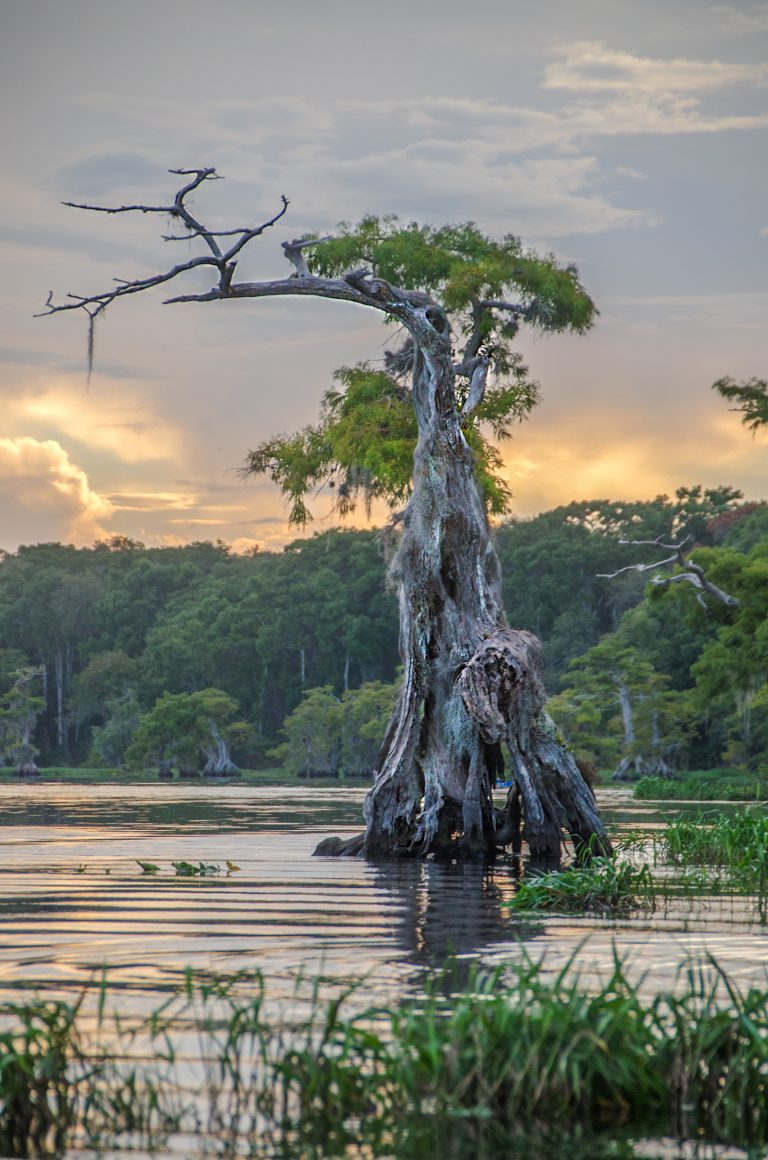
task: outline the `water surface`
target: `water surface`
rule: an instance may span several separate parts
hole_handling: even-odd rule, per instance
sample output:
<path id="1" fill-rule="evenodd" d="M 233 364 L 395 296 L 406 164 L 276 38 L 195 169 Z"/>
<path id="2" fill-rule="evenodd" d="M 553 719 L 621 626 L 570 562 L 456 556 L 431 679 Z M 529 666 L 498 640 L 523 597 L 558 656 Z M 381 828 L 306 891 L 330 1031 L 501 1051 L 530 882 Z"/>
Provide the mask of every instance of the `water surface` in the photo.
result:
<path id="1" fill-rule="evenodd" d="M 714 899 L 680 903 L 667 912 L 621 920 L 512 917 L 502 904 L 515 892 L 516 867 L 503 860 L 489 870 L 478 866 L 399 863 L 376 867 L 357 859 L 316 859 L 311 854 L 321 837 L 359 831 L 363 789 L 319 789 L 309 785 L 273 788 L 178 783 L 153 786 L 0 785 L 0 997 L 8 997 L 21 982 L 55 994 L 78 988 L 106 965 L 111 988 L 123 991 L 125 1003 L 140 1008 L 180 982 L 186 967 L 224 972 L 259 967 L 277 994 L 292 994 L 297 973 L 318 973 L 344 981 L 365 978 L 367 997 L 391 998 L 423 980 L 424 973 L 454 954 L 467 968 L 475 960 L 494 965 L 526 952 L 557 968 L 581 946 L 579 961 L 586 980 L 611 968 L 614 944 L 652 991 L 672 986 L 681 961 L 691 954 L 711 953 L 740 983 L 768 980 L 768 936 L 740 900 Z M 632 801 L 627 791 L 609 789 L 601 792 L 604 815 L 615 833 L 656 827 L 679 809 Z M 175 876 L 172 860 L 225 864 L 227 859 L 241 868 L 228 876 L 193 878 Z M 143 875 L 136 859 L 158 864 L 159 874 Z"/>

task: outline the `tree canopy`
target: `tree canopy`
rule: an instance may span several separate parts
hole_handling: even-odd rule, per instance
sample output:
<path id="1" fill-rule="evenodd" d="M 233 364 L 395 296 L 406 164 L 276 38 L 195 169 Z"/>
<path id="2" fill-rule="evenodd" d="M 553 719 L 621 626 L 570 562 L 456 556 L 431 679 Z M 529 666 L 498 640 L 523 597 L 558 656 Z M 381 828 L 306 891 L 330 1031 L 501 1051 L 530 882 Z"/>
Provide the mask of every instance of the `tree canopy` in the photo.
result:
<path id="1" fill-rule="evenodd" d="M 501 471 L 502 461 L 494 442 L 510 437 L 512 424 L 524 419 L 539 399 L 539 388 L 513 344 L 521 322 L 545 332 L 585 332 L 593 323 L 597 310 L 580 283 L 575 267 L 525 249 L 512 234 L 499 241 L 487 238 L 473 222 L 435 227 L 370 216 L 355 225 L 341 224 L 336 237 L 307 240 L 306 261 L 309 272 L 332 279 L 362 263 L 382 285 L 392 283 L 416 293 L 435 295 L 446 313 L 455 357 L 456 398 L 463 434 L 473 451 L 477 477 L 488 511 L 498 515 L 508 510 L 511 494 Z M 384 368 L 366 362 L 336 371 L 336 385 L 324 394 L 319 422 L 296 433 L 267 439 L 248 454 L 245 473 L 267 474 L 289 500 L 289 521 L 302 526 L 312 517 L 305 498 L 323 486 L 334 493 L 339 514 L 347 516 L 361 499 L 369 510 L 373 500 L 382 499 L 392 508 L 404 505 L 412 489 L 413 455 L 419 433 L 409 382 L 417 355 L 412 339 L 408 338 L 386 354 Z M 481 396 L 473 381 L 480 370 L 486 376 Z"/>

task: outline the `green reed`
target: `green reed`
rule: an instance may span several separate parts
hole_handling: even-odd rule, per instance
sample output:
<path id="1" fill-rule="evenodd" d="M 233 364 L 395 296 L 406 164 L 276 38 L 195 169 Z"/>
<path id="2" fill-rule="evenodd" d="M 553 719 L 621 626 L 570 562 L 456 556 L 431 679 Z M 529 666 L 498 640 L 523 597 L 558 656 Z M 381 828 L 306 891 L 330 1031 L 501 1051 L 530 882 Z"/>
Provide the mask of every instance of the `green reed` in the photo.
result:
<path id="1" fill-rule="evenodd" d="M 766 779 L 765 774 L 757 775 L 747 773 L 734 775 L 733 770 L 712 770 L 680 777 L 668 778 L 653 776 L 644 777 L 634 784 L 633 796 L 640 800 L 713 801 L 736 801 L 755 802 L 765 799 Z"/>
<path id="2" fill-rule="evenodd" d="M 505 905 L 517 911 L 555 911 L 561 913 L 579 913 L 624 914 L 640 909 L 652 911 L 656 905 L 656 889 L 653 877 L 647 864 L 637 867 L 616 857 L 594 857 L 587 866 L 575 865 L 561 871 L 553 871 L 532 877 L 521 884 L 514 898 Z"/>
<path id="3" fill-rule="evenodd" d="M 524 955 L 513 965 L 490 972 L 474 971 L 465 987 L 451 993 L 451 976 L 436 977 L 420 996 L 392 1006 L 360 1010 L 363 985 L 323 998 L 318 980 L 300 992 L 304 1014 L 290 1019 L 270 1002 L 259 971 L 222 978 L 188 976 L 182 990 L 131 1031 L 101 1022 L 110 1050 L 78 1032 L 82 999 L 71 1005 L 36 1000 L 3 1006 L 0 1045 L 0 1147 L 14 1156 L 62 1155 L 74 1143 L 155 1142 L 174 1132 L 195 1133 L 222 1157 L 285 1157 L 380 1156 L 490 1157 L 515 1140 L 540 1140 L 532 1154 L 557 1156 L 556 1135 L 581 1136 L 584 1146 L 569 1147 L 569 1156 L 632 1156 L 630 1145 L 615 1140 L 617 1129 L 711 1139 L 763 1149 L 768 1142 L 768 989 L 739 990 L 711 960 L 684 967 L 675 990 L 647 1000 L 616 956 L 607 982 L 580 978 L 577 955 L 558 973 Z M 178 1044 L 197 1033 L 196 1061 L 182 1060 Z M 610 1128 L 612 1143 L 598 1135 Z"/>

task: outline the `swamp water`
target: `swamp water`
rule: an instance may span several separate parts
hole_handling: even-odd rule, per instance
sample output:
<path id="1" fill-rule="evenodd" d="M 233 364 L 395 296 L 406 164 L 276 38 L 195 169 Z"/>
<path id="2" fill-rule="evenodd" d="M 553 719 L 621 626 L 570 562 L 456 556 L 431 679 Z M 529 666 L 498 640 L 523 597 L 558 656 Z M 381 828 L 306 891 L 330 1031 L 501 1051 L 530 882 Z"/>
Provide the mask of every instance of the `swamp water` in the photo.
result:
<path id="1" fill-rule="evenodd" d="M 493 868 L 412 863 L 373 867 L 358 859 L 314 859 L 311 852 L 322 837 L 359 831 L 363 789 L 250 788 L 233 785 L 83 786 L 56 784 L 0 785 L 0 1000 L 18 1000 L 20 986 L 50 997 L 72 998 L 105 969 L 110 1003 L 128 1018 L 149 1013 L 183 982 L 186 969 L 226 974 L 255 968 L 263 972 L 271 999 L 285 1011 L 296 1001 L 296 978 L 323 975 L 327 991 L 364 979 L 361 1004 L 390 1003 L 420 987 L 430 972 L 453 955 L 460 978 L 475 963 L 495 967 L 527 953 L 554 973 L 576 952 L 584 985 L 612 975 L 614 946 L 647 993 L 673 989 L 681 962 L 710 953 L 739 986 L 768 986 L 768 932 L 740 898 L 678 899 L 653 913 L 620 920 L 518 916 L 503 907 L 517 885 L 511 866 L 502 860 Z M 625 790 L 601 790 L 601 808 L 614 838 L 654 829 L 687 807 L 634 802 Z M 635 1156 L 742 1157 L 740 1150 L 657 1142 L 635 1145 Z M 171 862 L 218 863 L 223 874 L 203 877 L 177 876 Z M 143 874 L 137 859 L 159 866 L 156 874 Z M 226 876 L 226 861 L 239 867 Z"/>

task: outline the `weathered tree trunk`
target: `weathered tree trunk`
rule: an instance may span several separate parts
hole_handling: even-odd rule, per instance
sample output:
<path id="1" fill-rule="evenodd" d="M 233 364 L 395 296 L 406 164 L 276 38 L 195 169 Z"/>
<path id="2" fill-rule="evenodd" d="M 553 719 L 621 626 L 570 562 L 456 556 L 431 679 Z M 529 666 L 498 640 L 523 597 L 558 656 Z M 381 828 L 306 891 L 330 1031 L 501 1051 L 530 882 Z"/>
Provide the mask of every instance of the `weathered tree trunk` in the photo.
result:
<path id="1" fill-rule="evenodd" d="M 673 771 L 665 758 L 660 736 L 657 710 L 651 712 L 651 737 L 648 755 L 643 753 L 638 749 L 630 687 L 624 683 L 619 683 L 617 688 L 624 729 L 624 744 L 625 752 L 612 776 L 612 780 L 618 781 L 635 780 L 645 776 L 673 777 Z"/>
<path id="2" fill-rule="evenodd" d="M 21 721 L 20 736 L 14 751 L 16 774 L 23 777 L 34 777 L 39 776 L 40 772 L 35 760 L 37 750 L 32 743 L 32 736 L 37 717 L 37 713 L 29 713 L 23 717 Z"/>
<path id="3" fill-rule="evenodd" d="M 500 569 L 476 480 L 472 453 L 463 435 L 457 406 L 448 327 L 435 307 L 404 317 L 418 348 L 412 395 L 419 425 L 412 496 L 402 518 L 402 537 L 390 570 L 399 590 L 401 655 L 404 667 L 404 683 L 381 750 L 373 788 L 365 801 L 365 856 L 373 860 L 399 856 L 485 858 L 512 839 L 519 802 L 522 806 L 524 836 L 535 859 L 558 861 L 564 832 L 572 837 L 578 851 L 609 849 L 592 793 L 571 756 L 559 743 L 545 709 L 539 641 L 529 633 L 509 629 L 501 601 Z M 511 750 L 513 784 L 499 829 L 492 796 L 503 741 Z"/>
<path id="4" fill-rule="evenodd" d="M 210 721 L 211 741 L 205 748 L 207 760 L 203 771 L 204 775 L 212 777 L 239 776 L 240 770 L 232 760 L 226 740 L 222 737 L 217 725 L 214 721 Z"/>

